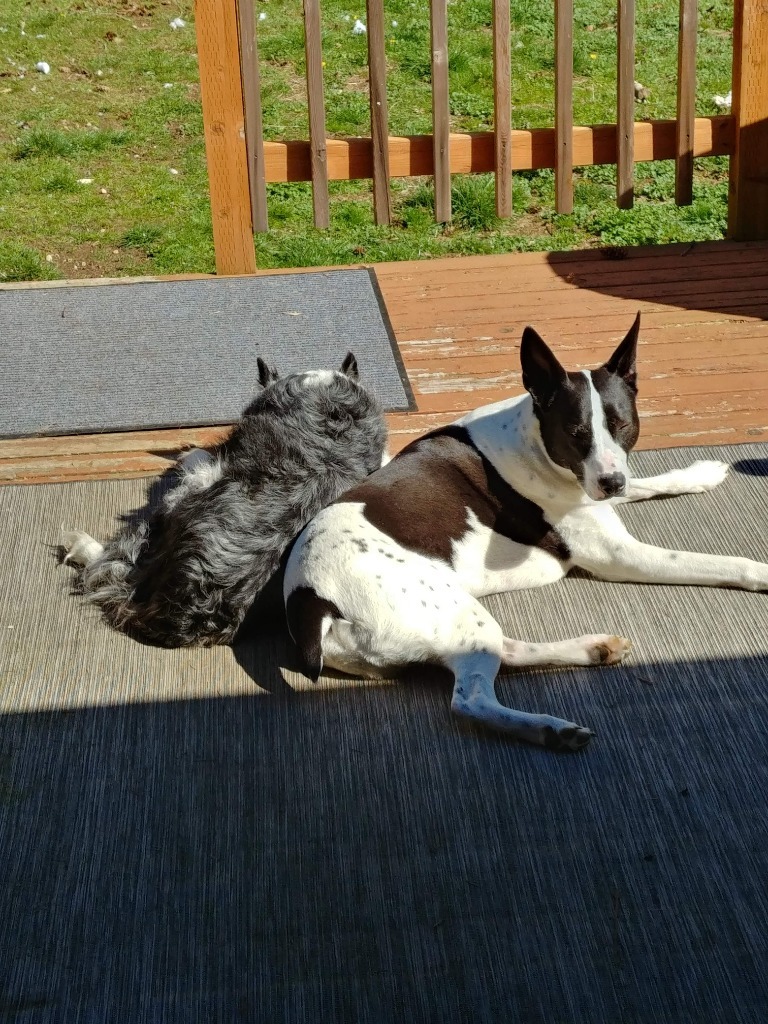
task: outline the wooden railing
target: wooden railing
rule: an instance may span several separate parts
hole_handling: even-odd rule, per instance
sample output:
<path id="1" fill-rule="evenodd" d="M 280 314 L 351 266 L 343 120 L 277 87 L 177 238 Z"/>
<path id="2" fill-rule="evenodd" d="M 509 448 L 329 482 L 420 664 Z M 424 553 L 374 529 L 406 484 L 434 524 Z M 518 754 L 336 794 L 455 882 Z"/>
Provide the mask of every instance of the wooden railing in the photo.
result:
<path id="1" fill-rule="evenodd" d="M 732 112 L 729 116 L 695 117 L 697 0 L 680 0 L 677 107 L 675 121 L 634 121 L 635 0 L 618 0 L 617 121 L 613 125 L 577 126 L 573 124 L 573 0 L 555 0 L 555 105 L 552 129 L 512 130 L 509 0 L 493 0 L 494 132 L 450 133 L 448 77 L 447 0 L 431 0 L 432 135 L 399 137 L 389 136 L 383 0 L 367 0 L 370 138 L 330 139 L 326 137 L 322 63 L 320 0 L 304 0 L 309 139 L 304 141 L 265 141 L 263 137 L 258 56 L 253 0 L 196 0 L 196 24 L 217 270 L 220 274 L 250 273 L 256 270 L 252 232 L 268 229 L 267 182 L 312 181 L 314 226 L 329 227 L 329 180 L 372 178 L 375 223 L 388 224 L 391 218 L 390 178 L 431 174 L 435 181 L 435 219 L 443 223 L 451 219 L 451 174 L 494 171 L 497 213 L 502 217 L 511 215 L 512 171 L 554 167 L 557 212 L 573 211 L 573 167 L 607 162 L 617 166 L 617 204 L 626 209 L 633 204 L 635 162 L 665 159 L 676 160 L 676 203 L 691 203 L 694 156 L 730 155 L 729 235 L 742 239 L 768 238 L 768 0 L 734 0 Z"/>

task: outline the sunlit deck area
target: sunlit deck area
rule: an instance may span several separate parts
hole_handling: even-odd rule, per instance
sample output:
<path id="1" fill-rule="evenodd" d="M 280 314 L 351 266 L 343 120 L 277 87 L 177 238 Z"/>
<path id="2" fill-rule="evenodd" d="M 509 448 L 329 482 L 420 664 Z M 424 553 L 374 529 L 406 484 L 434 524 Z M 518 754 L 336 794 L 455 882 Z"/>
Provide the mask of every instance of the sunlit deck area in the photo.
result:
<path id="1" fill-rule="evenodd" d="M 598 734 L 584 754 L 561 757 L 463 724 L 450 714 L 450 681 L 420 665 L 396 681 L 305 677 L 285 630 L 272 623 L 230 648 L 166 650 L 144 646 L 111 629 L 68 593 L 74 577 L 53 555 L 63 526 L 77 525 L 103 538 L 145 495 L 144 477 L 166 470 L 182 447 L 214 443 L 225 427 L 0 441 L 1 569 L 0 828 L 9 867 L 0 902 L 9 967 L 0 1008 L 33 1021 L 270 1021 L 620 1021 L 654 1024 L 763 1020 L 766 1012 L 764 842 L 766 770 L 765 595 L 724 589 L 602 583 L 577 575 L 556 585 L 484 599 L 509 636 L 542 641 L 601 630 L 632 638 L 631 657 L 618 667 L 518 671 L 500 676 L 497 692 L 509 706 L 573 718 Z M 635 457 L 635 472 L 647 476 L 714 456 L 733 468 L 717 492 L 629 506 L 621 513 L 636 536 L 679 549 L 768 558 L 765 519 L 768 419 L 768 244 L 719 244 L 648 251 L 534 254 L 377 266 L 375 274 L 416 402 L 415 411 L 390 416 L 393 447 L 480 404 L 519 392 L 518 347 L 523 326 L 533 323 L 571 368 L 602 362 L 641 310 L 640 376 L 643 448 Z"/>
<path id="2" fill-rule="evenodd" d="M 639 368 L 640 380 L 641 448 L 738 443 L 762 439 L 768 431 L 768 243 L 720 242 L 639 249 L 517 254 L 377 265 L 374 270 L 415 399 L 416 411 L 389 416 L 393 449 L 397 450 L 423 431 L 452 420 L 474 407 L 518 393 L 521 387 L 517 352 L 523 327 L 532 323 L 571 369 L 591 366 L 607 355 L 640 309 L 642 316 Z M 163 471 L 181 447 L 214 443 L 227 428 L 199 428 L 15 440 L 0 442 L 0 481 L 17 483 L 145 476 Z M 365 374 L 365 352 L 357 353 Z"/>

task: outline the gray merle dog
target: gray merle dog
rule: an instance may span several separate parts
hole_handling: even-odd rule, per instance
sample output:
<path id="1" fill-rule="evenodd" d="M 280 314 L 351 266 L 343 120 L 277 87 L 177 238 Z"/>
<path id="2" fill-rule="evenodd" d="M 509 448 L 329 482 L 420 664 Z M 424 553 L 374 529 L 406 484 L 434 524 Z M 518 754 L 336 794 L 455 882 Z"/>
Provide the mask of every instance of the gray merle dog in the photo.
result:
<path id="1" fill-rule="evenodd" d="M 108 624 L 143 641 L 167 647 L 231 643 L 250 608 L 279 569 L 282 557 L 292 540 L 318 511 L 383 464 L 387 429 L 376 399 L 359 382 L 356 358 L 350 352 L 339 371 L 311 371 L 282 377 L 259 359 L 260 394 L 248 405 L 230 437 L 211 453 L 198 450 L 187 453 L 178 466 L 179 480 L 145 521 L 128 523 L 104 546 L 82 531 L 64 533 L 65 560 L 80 567 L 80 588 L 88 600 L 100 607 Z"/>

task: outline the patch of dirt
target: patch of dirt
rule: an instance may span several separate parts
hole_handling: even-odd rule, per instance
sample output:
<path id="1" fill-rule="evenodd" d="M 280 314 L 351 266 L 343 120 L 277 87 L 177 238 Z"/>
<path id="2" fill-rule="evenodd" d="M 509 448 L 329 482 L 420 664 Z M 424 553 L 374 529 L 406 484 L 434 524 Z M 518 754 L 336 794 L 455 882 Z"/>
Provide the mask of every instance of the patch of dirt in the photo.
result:
<path id="1" fill-rule="evenodd" d="M 65 247 L 59 246 L 54 252 L 38 246 L 44 257 L 49 254 L 53 256 L 52 265 L 65 279 L 79 279 L 126 276 L 151 275 L 155 272 L 152 260 L 135 249 L 118 248 L 112 240 L 86 242 Z"/>
<path id="2" fill-rule="evenodd" d="M 367 93 L 369 86 L 369 78 L 367 73 L 363 74 L 355 74 L 348 76 L 343 87 L 346 91 Z"/>
<path id="3" fill-rule="evenodd" d="M 157 13 L 159 8 L 168 8 L 175 5 L 169 0 L 88 0 L 87 9 L 97 8 L 130 17 L 150 18 Z M 75 9 L 86 9 L 86 4 L 76 4 Z"/>

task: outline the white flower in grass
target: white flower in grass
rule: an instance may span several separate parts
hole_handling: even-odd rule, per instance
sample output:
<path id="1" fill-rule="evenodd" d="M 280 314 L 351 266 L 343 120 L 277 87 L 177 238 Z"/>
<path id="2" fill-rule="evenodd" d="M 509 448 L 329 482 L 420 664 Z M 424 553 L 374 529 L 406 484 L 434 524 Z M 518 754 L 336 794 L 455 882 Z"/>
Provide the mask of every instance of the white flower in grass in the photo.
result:
<path id="1" fill-rule="evenodd" d="M 358 35 L 367 33 L 367 27 L 360 19 L 356 19 L 352 29 L 352 34 Z"/>

